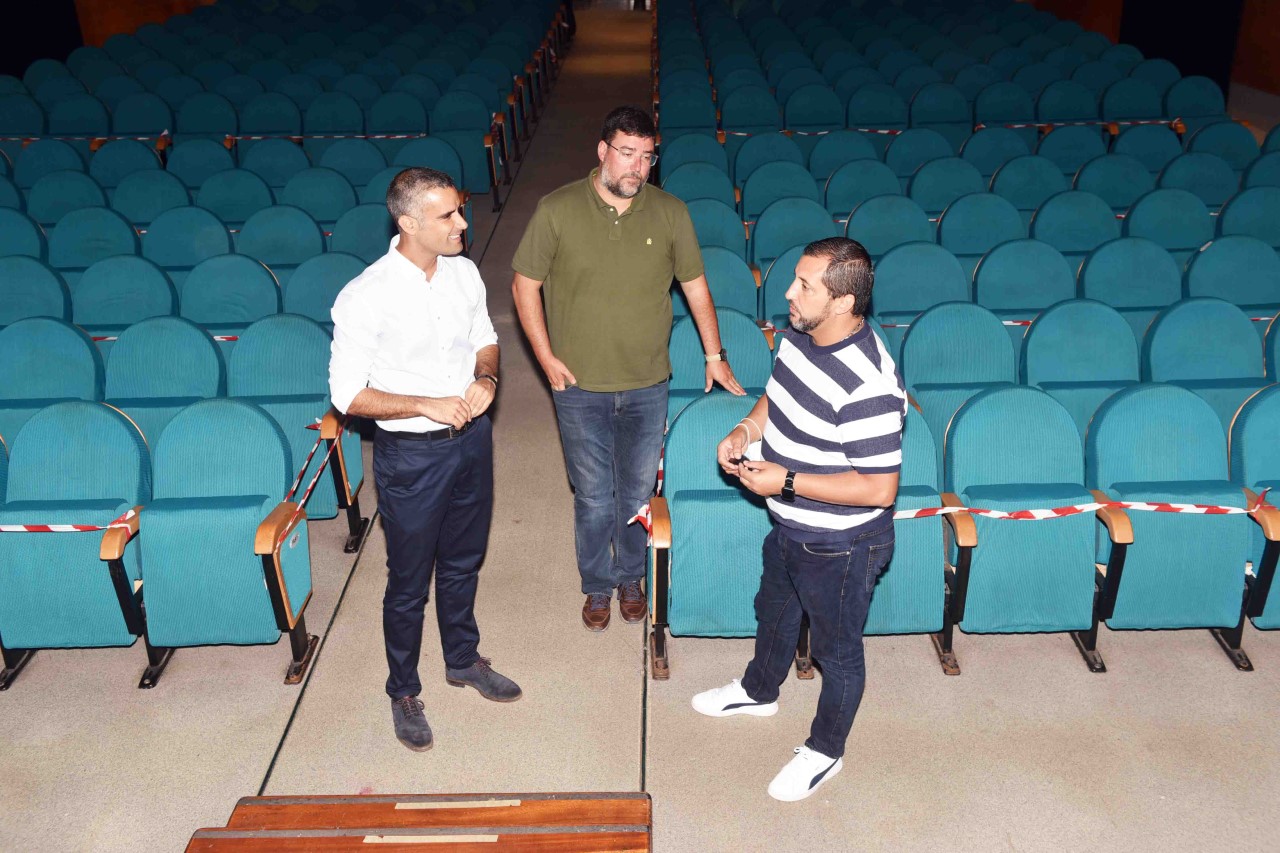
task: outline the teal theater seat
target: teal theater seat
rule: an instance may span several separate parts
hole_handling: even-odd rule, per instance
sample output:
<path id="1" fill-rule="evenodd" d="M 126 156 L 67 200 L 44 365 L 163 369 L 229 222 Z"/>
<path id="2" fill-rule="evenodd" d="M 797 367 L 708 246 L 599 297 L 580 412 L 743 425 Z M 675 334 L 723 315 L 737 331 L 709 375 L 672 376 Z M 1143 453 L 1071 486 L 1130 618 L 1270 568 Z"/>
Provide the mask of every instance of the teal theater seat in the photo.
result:
<path id="1" fill-rule="evenodd" d="M 1242 514 L 1216 515 L 1130 511 L 1134 543 L 1129 546 L 1122 577 L 1110 575 L 1102 613 L 1111 629 L 1156 629 L 1202 627 L 1211 629 L 1238 669 L 1253 668 L 1241 647 L 1246 562 L 1249 557 L 1249 518 Z M 1227 452 L 1222 424 L 1210 405 L 1190 391 L 1170 385 L 1138 385 L 1115 394 L 1096 413 L 1086 436 L 1086 485 L 1113 500 L 1190 503 L 1244 507 L 1246 498 L 1241 488 L 1228 480 Z"/>
<path id="2" fill-rule="evenodd" d="M 193 404 L 174 417 L 153 449 L 153 498 L 140 517 L 140 538 L 147 593 L 147 639 L 167 658 L 174 648 L 199 645 L 276 643 L 282 631 L 290 634 L 292 657 L 285 679 L 287 684 L 301 681 L 318 641 L 306 633 L 304 611 L 312 592 L 306 514 L 293 503 L 280 501 L 292 482 L 293 469 L 286 439 L 270 414 L 243 400 L 211 399 Z M 149 669 L 144 678 L 153 682 L 159 673 Z"/>
<path id="3" fill-rule="evenodd" d="M 329 459 L 329 472 L 320 476 L 306 506 L 309 519 L 334 518 L 339 508 L 346 509 L 352 537 L 363 534 L 368 525 L 360 518 L 357 495 L 363 481 L 359 439 L 355 431 L 345 431 L 340 438 L 334 430 L 336 422 L 328 395 L 328 366 L 331 341 L 329 335 L 309 318 L 285 314 L 260 319 L 243 332 L 229 361 L 227 395 L 250 401 L 274 417 L 290 447 L 292 469 L 296 472 L 307 466 L 297 493 L 298 501 L 321 467 L 329 444 L 336 440 L 340 445 Z M 328 439 L 308 462 L 308 455 L 321 437 Z M 323 421 L 323 430 L 310 428 Z"/>
<path id="4" fill-rule="evenodd" d="M 1106 671 L 1097 647 L 1098 603 L 1102 586 L 1094 564 L 1095 518 L 1106 526 L 1116 540 L 1107 574 L 1121 572 L 1129 536 L 1124 514 L 1111 507 L 1098 511 L 1039 521 L 1020 521 L 973 514 L 977 541 L 966 571 L 956 571 L 956 621 L 965 633 L 1070 632 L 1092 672 Z M 1045 392 L 1024 386 L 988 389 L 969 400 L 952 418 L 946 435 L 945 484 L 964 506 L 1007 511 L 1056 508 L 1091 503 L 1095 500 L 1085 487 L 1081 436 L 1069 412 Z"/>
<path id="5" fill-rule="evenodd" d="M 763 500 L 742 489 L 735 480 L 721 473 L 715 459 L 715 445 L 753 406 L 756 398 L 716 394 L 692 402 L 673 423 L 665 444 L 663 495 L 652 500 L 653 535 L 648 586 L 654 629 L 649 641 L 654 678 L 666 678 L 669 672 L 666 631 L 681 636 L 749 637 L 755 635 L 756 625 L 753 603 L 763 569 L 761 546 L 772 525 Z"/>
<path id="6" fill-rule="evenodd" d="M 1230 466 L 1232 481 L 1256 494 L 1271 489 L 1266 498 L 1269 505 L 1253 517 L 1256 524 L 1251 525 L 1250 559 L 1253 565 L 1252 577 L 1246 578 L 1250 589 L 1246 612 L 1255 627 L 1264 630 L 1280 629 L 1280 604 L 1271 603 L 1270 594 L 1280 553 L 1280 510 L 1274 509 L 1280 502 L 1280 446 L 1275 439 L 1280 432 L 1280 386 L 1272 386 L 1254 394 L 1241 408 L 1232 425 L 1230 436 Z M 1250 505 L 1256 504 L 1256 497 L 1249 496 Z"/>
<path id="7" fill-rule="evenodd" d="M 143 632 L 139 588 L 140 578 L 139 549 L 117 530 L 64 533 L 17 533 L 0 535 L 0 636 L 3 642 L 4 671 L 0 675 L 0 689 L 7 689 L 35 649 L 131 646 Z M 73 401 L 54 404 L 34 415 L 18 435 L 9 434 L 8 484 L 1 480 L 0 524 L 108 524 L 146 501 L 151 497 L 151 468 L 147 447 L 136 427 L 121 413 L 100 403 Z"/>

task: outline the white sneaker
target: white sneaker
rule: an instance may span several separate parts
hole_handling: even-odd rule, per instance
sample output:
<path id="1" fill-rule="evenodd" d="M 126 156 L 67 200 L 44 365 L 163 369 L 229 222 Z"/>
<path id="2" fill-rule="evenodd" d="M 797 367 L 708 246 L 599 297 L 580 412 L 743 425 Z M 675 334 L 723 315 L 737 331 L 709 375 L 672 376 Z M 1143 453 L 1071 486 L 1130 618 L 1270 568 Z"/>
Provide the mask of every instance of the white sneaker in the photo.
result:
<path id="1" fill-rule="evenodd" d="M 709 690 L 695 695 L 692 700 L 692 707 L 701 714 L 714 717 L 723 717 L 740 714 L 764 717 L 771 716 L 777 713 L 779 704 L 775 701 L 770 703 L 760 703 L 752 700 L 741 686 L 738 680 L 734 679 L 726 686 Z"/>
<path id="2" fill-rule="evenodd" d="M 843 765 L 842 759 L 833 759 L 804 746 L 794 749 L 795 757 L 785 765 L 769 785 L 767 793 L 775 799 L 786 802 L 799 801 L 811 795 L 824 783 L 839 773 Z"/>

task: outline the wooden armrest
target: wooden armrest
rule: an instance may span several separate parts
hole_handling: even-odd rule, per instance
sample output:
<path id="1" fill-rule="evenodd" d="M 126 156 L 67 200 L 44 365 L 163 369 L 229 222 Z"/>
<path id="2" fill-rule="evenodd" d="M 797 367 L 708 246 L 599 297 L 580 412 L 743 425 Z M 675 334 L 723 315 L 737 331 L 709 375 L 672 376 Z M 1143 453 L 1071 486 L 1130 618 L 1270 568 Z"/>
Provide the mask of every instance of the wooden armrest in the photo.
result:
<path id="1" fill-rule="evenodd" d="M 133 510 L 133 516 L 127 520 L 128 528 L 116 527 L 105 530 L 100 548 L 100 559 L 104 561 L 118 560 L 122 558 L 127 543 L 138 533 L 139 527 L 140 514 L 143 510 L 143 506 L 135 506 Z"/>
<path id="2" fill-rule="evenodd" d="M 235 139 L 230 135 L 224 136 L 223 144 L 226 149 L 229 150 L 233 149 L 235 145 Z"/>
<path id="3" fill-rule="evenodd" d="M 286 539 L 289 533 L 298 523 L 305 522 L 306 516 L 305 510 L 301 509 L 297 503 L 285 501 L 277 505 L 259 526 L 256 532 L 254 546 L 256 555 L 270 555 L 275 553 L 280 543 Z"/>
<path id="4" fill-rule="evenodd" d="M 1118 137 L 1120 134 L 1119 122 L 1107 122 L 1107 128 L 1108 132 L 1114 137 Z"/>
<path id="5" fill-rule="evenodd" d="M 1125 512 L 1117 507 L 1103 507 L 1096 511 L 1096 517 L 1107 528 L 1111 541 L 1116 544 L 1132 544 L 1134 540 L 1131 521 Z M 1101 490 L 1090 490 L 1094 500 L 1100 503 L 1109 502 L 1113 500 Z"/>
<path id="6" fill-rule="evenodd" d="M 108 141 L 104 138 L 100 137 L 96 137 L 89 141 L 89 150 L 95 153 Z"/>
<path id="7" fill-rule="evenodd" d="M 154 147 L 159 153 L 164 151 L 171 145 L 171 137 L 167 135 L 163 135 L 157 139 Z"/>
<path id="8" fill-rule="evenodd" d="M 960 548 L 971 547 L 976 547 L 977 543 L 976 525 L 972 516 L 967 512 L 945 514 L 943 518 L 950 524 L 954 533 L 956 543 Z M 956 506 L 964 506 L 956 494 L 943 492 L 941 496 L 941 502 L 943 506 L 949 507 Z"/>
<path id="9" fill-rule="evenodd" d="M 1249 516 L 1261 527 L 1264 536 L 1267 541 L 1280 541 L 1280 508 L 1267 504 L 1262 506 Z M 1249 507 L 1257 505 L 1259 501 L 1259 496 L 1248 488 L 1243 488 Z"/>
<path id="10" fill-rule="evenodd" d="M 483 138 L 483 145 L 487 148 L 492 148 L 494 145 L 494 139 L 493 134 L 485 134 Z"/>
<path id="11" fill-rule="evenodd" d="M 506 116 L 501 113 L 496 113 L 493 118 L 494 124 L 500 126 L 505 125 L 505 120 Z"/>
<path id="12" fill-rule="evenodd" d="M 655 147 L 661 146 L 662 142 L 661 133 L 659 132 L 655 134 Z"/>
<path id="13" fill-rule="evenodd" d="M 508 94 L 506 99 L 506 103 L 510 106 L 514 106 L 516 102 L 516 96 L 513 94 Z"/>
<path id="14" fill-rule="evenodd" d="M 1184 121 L 1180 118 L 1175 118 L 1171 123 L 1171 128 L 1179 135 L 1184 135 L 1187 129 Z"/>
<path id="15" fill-rule="evenodd" d="M 726 142 L 726 133 L 722 130 L 716 130 L 716 136 L 717 142 L 723 146 Z"/>
<path id="16" fill-rule="evenodd" d="M 341 436 L 342 426 L 341 415 L 332 406 L 325 414 L 322 419 L 320 425 L 320 433 L 323 438 L 327 440 L 336 440 Z"/>
<path id="17" fill-rule="evenodd" d="M 742 200 L 742 193 L 741 188 L 735 187 L 734 188 L 735 202 L 740 205 Z"/>
<path id="18" fill-rule="evenodd" d="M 762 288 L 762 274 L 760 269 L 756 264 L 751 264 L 750 267 L 757 289 Z"/>
<path id="19" fill-rule="evenodd" d="M 917 400 L 909 393 L 907 395 L 907 400 L 911 407 L 915 409 L 917 412 L 922 414 L 922 409 Z"/>
<path id="20" fill-rule="evenodd" d="M 655 548 L 670 549 L 672 541 L 671 523 L 668 506 L 664 497 L 656 496 L 650 500 L 651 530 L 651 537 Z"/>
<path id="21" fill-rule="evenodd" d="M 767 326 L 768 321 L 762 320 L 757 320 L 756 323 L 765 337 L 770 350 L 774 350 L 776 335 L 776 329 Z"/>

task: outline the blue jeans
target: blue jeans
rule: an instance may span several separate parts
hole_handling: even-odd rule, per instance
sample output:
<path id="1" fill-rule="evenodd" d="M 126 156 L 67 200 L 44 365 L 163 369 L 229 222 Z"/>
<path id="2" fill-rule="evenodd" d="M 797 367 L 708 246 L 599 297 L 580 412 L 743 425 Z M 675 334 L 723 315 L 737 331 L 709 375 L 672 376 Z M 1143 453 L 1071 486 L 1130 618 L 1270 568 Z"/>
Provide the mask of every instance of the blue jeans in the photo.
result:
<path id="1" fill-rule="evenodd" d="M 648 535 L 641 525 L 626 523 L 654 494 L 667 412 L 668 382 L 664 382 L 649 387 L 615 392 L 591 392 L 572 386 L 553 394 L 568 474 L 574 493 L 576 556 L 584 594 L 610 594 L 619 585 L 644 578 Z"/>
<path id="2" fill-rule="evenodd" d="M 878 577 L 892 557 L 894 546 L 894 526 L 877 520 L 875 529 L 856 533 L 844 544 L 807 544 L 788 538 L 776 524 L 763 544 L 763 574 L 755 605 L 758 623 L 754 654 L 741 683 L 752 700 L 765 703 L 774 702 L 794 658 L 803 613 L 809 616 L 811 654 L 821 667 L 822 681 L 817 711 L 805 746 L 831 758 L 843 757 L 845 744 L 863 694 L 865 681 L 863 634 L 871 595 Z"/>

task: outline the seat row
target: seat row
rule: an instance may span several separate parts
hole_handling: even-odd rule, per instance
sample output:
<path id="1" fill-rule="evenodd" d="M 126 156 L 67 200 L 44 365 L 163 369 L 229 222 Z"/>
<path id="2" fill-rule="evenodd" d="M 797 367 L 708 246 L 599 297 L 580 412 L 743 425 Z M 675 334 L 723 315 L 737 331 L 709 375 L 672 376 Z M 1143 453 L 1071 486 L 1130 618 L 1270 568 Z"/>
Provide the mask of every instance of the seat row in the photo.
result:
<path id="1" fill-rule="evenodd" d="M 141 234 L 123 216 L 107 208 L 84 208 L 67 213 L 47 235 L 39 225 L 18 211 L 0 208 L 0 256 L 21 255 L 46 261 L 61 275 L 73 293 L 83 272 L 99 260 L 119 255 L 141 255 L 162 268 L 180 293 L 185 279 L 195 266 L 213 257 L 234 253 L 247 255 L 267 266 L 284 288 L 295 269 L 305 261 L 329 251 L 350 253 L 369 264 L 385 253 L 395 230 L 384 202 L 358 205 L 341 216 L 328 236 L 308 213 L 291 205 L 274 205 L 255 212 L 236 233 L 210 211 L 194 206 L 172 208 L 158 215 Z"/>
<path id="2" fill-rule="evenodd" d="M 119 333 L 130 325 L 153 316 L 182 316 L 220 337 L 234 337 L 255 321 L 277 313 L 300 314 L 331 330 L 330 311 L 339 291 L 366 268 L 365 261 L 343 252 L 330 252 L 304 260 L 282 286 L 273 271 L 254 258 L 243 254 L 215 255 L 196 264 L 182 281 L 181 292 L 165 270 L 147 258 L 131 255 L 117 255 L 97 261 L 76 278 L 73 290 L 56 270 L 35 259 L 24 256 L 0 257 L 0 328 L 31 317 L 53 317 L 80 325 L 98 342 L 105 355 Z M 220 348 L 229 351 L 235 343 L 228 340 Z"/>
<path id="3" fill-rule="evenodd" d="M 1209 405 L 1188 390 L 1165 384 L 1140 384 L 1120 390 L 1105 401 L 1082 438 L 1064 407 L 1046 392 L 1031 387 L 992 387 L 968 399 L 944 426 L 945 456 L 939 461 L 929 423 L 914 410 L 907 411 L 896 510 L 903 512 L 949 506 L 952 514 L 895 519 L 895 552 L 871 599 L 866 634 L 930 634 L 945 673 L 961 673 L 953 642 L 955 626 L 966 634 L 1069 633 L 1093 673 L 1107 671 L 1099 647 L 1100 622 L 1112 630 L 1208 628 L 1239 670 L 1253 669 L 1242 644 L 1246 617 L 1259 631 L 1280 628 L 1280 606 L 1268 595 L 1280 552 L 1280 511 L 1269 505 L 1249 514 L 1262 490 L 1280 483 L 1280 461 L 1273 438 L 1280 426 L 1280 387 L 1268 388 L 1247 401 L 1227 438 Z M 756 628 L 752 602 L 761 561 L 759 543 L 771 525 L 765 507 L 707 461 L 707 451 L 750 407 L 751 401 L 717 393 L 687 406 L 666 435 L 663 495 L 653 501 L 652 567 L 655 674 L 667 677 L 666 636 L 752 636 Z M 1113 501 L 1212 505 L 1233 508 L 1230 514 L 1151 512 L 1099 504 Z M 1078 507 L 1083 511 L 1037 520 L 1011 520 L 967 512 L 964 507 L 1010 512 Z M 807 644 L 802 639 L 797 664 L 808 667 Z"/>
<path id="4" fill-rule="evenodd" d="M 326 161 L 342 166 L 346 173 L 327 166 L 310 166 L 302 149 L 290 142 L 281 142 L 284 150 L 246 158 L 268 177 L 248 167 L 235 169 L 225 149 L 209 141 L 214 156 L 201 158 L 199 140 L 176 147 L 165 171 L 139 157 L 138 168 L 123 174 L 108 170 L 106 178 L 116 182 L 110 188 L 84 172 L 67 169 L 47 172 L 24 190 L 0 176 L 0 206 L 23 211 L 47 229 L 71 211 L 89 207 L 112 207 L 142 230 L 164 210 L 195 204 L 213 213 L 234 230 L 239 230 L 254 213 L 279 203 L 303 209 L 329 233 L 344 213 L 361 203 L 384 204 L 389 185 L 398 173 L 411 166 L 428 166 L 452 175 L 461 187 L 461 164 L 453 148 L 437 138 L 418 138 L 402 149 L 395 165 L 388 166 L 381 153 L 365 140 L 342 140 L 353 145 L 334 150 L 355 156 L 326 157 Z M 121 140 L 110 145 L 140 144 Z M 183 182 L 196 183 L 189 189 Z"/>
<path id="5" fill-rule="evenodd" d="M 62 320 L 46 317 L 26 319 L 0 329 L 0 438 L 10 445 L 19 440 L 30 419 L 50 404 L 63 400 L 105 401 L 127 415 L 150 446 L 155 446 L 177 413 L 196 400 L 224 396 L 248 399 L 271 414 L 288 446 L 295 474 L 305 468 L 308 481 L 319 471 L 324 455 L 309 456 L 320 435 L 314 427 L 329 414 L 328 383 L 329 334 L 312 320 L 296 315 L 276 314 L 247 325 L 237 337 L 234 348 L 221 348 L 206 329 L 178 316 L 157 316 L 127 326 L 105 357 L 84 329 Z M 363 479 L 358 437 L 353 433 L 343 437 L 343 460 L 334 468 L 343 478 L 321 477 L 307 507 L 311 518 L 333 518 L 340 509 L 348 509 L 349 521 L 359 521 L 358 507 L 350 510 Z"/>

